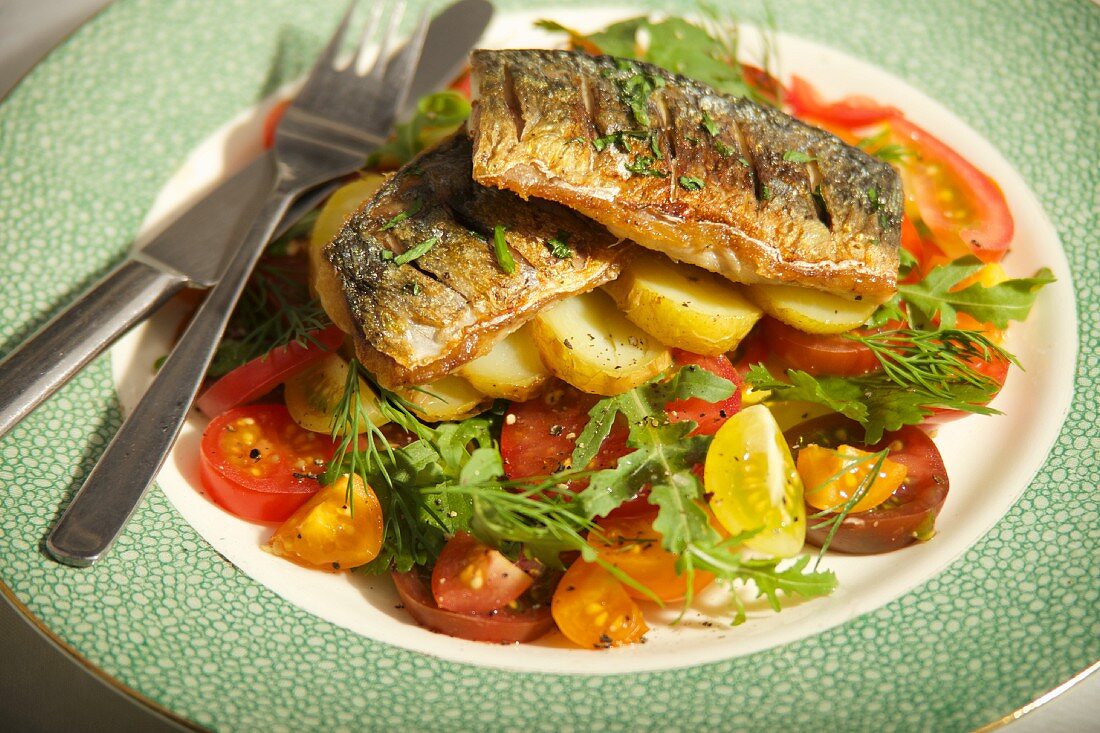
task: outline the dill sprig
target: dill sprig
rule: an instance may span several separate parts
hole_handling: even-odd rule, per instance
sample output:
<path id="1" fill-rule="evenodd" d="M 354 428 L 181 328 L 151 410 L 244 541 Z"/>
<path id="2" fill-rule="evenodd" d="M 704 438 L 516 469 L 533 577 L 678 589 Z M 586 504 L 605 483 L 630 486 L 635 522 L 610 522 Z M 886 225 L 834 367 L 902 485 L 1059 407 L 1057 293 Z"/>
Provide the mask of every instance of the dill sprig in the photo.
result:
<path id="1" fill-rule="evenodd" d="M 318 300 L 310 297 L 305 283 L 296 278 L 293 269 L 269 261 L 259 263 L 255 277 L 251 278 L 233 315 L 226 337 L 219 345 L 214 361 L 208 373 L 212 377 L 222 376 L 238 366 L 292 343 L 301 345 L 318 344 L 314 335 L 332 324 Z"/>
<path id="2" fill-rule="evenodd" d="M 987 362 L 993 359 L 1006 359 L 1018 365 L 1015 357 L 980 332 L 962 329 L 944 329 L 937 331 L 901 328 L 866 334 L 850 334 L 846 337 L 868 347 L 879 361 L 886 377 L 899 386 L 915 387 L 936 400 L 955 402 L 958 398 L 954 385 L 962 383 L 981 389 L 995 390 L 996 382 L 973 367 L 973 361 L 978 360 Z"/>

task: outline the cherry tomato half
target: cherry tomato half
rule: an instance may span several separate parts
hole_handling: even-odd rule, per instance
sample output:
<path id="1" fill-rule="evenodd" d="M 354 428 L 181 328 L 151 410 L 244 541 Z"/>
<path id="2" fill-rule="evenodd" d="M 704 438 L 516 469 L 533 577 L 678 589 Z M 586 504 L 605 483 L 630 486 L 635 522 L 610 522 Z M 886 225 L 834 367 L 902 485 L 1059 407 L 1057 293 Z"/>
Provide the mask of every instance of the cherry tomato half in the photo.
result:
<path id="1" fill-rule="evenodd" d="M 501 451 L 506 475 L 510 479 L 545 476 L 571 467 L 570 461 L 577 439 L 589 420 L 588 412 L 600 397 L 585 393 L 565 383 L 557 383 L 532 400 L 512 403 L 505 416 L 501 434 Z M 598 470 L 615 466 L 619 458 L 631 451 L 626 442 L 628 430 L 621 418 L 615 425 L 588 468 Z"/>
<path id="2" fill-rule="evenodd" d="M 276 130 L 280 122 L 286 111 L 292 103 L 292 99 L 286 99 L 278 101 L 274 104 L 267 114 L 264 120 L 262 134 L 262 145 L 265 150 L 272 148 L 274 144 Z"/>
<path id="3" fill-rule="evenodd" d="M 578 558 L 569 568 L 559 583 L 551 602 L 553 618 L 561 632 L 571 641 L 584 648 L 608 648 L 640 641 L 649 629 L 639 608 L 626 592 L 623 585 L 601 566 Z"/>
<path id="4" fill-rule="evenodd" d="M 841 335 L 826 335 L 806 333 L 765 315 L 761 327 L 765 344 L 769 352 L 791 367 L 814 375 L 857 376 L 877 371 L 881 366 L 878 359 L 867 346 Z"/>
<path id="5" fill-rule="evenodd" d="M 833 550 L 855 554 L 877 554 L 899 549 L 919 539 L 927 539 L 932 535 L 934 522 L 948 494 L 949 481 L 940 453 L 930 438 L 916 426 L 907 426 L 887 434 L 879 442 L 863 449 L 871 453 L 889 447 L 889 459 L 906 467 L 906 476 L 900 487 L 883 503 L 867 511 L 849 514 L 842 522 L 828 547 Z M 813 444 L 834 448 L 843 443 L 856 443 L 864 431 L 857 423 L 839 415 L 829 415 L 797 425 L 786 432 L 785 437 L 796 459 L 802 447 Z M 831 517 L 821 518 L 808 518 L 807 542 L 819 546 L 824 543 L 831 528 L 821 525 Z M 808 507 L 807 514 L 814 514 L 816 510 Z"/>
<path id="6" fill-rule="evenodd" d="M 406 573 L 395 572 L 391 573 L 397 591 L 405 608 L 421 626 L 448 635 L 470 640 L 502 644 L 533 641 L 544 635 L 553 628 L 554 622 L 548 603 L 514 610 L 506 606 L 498 611 L 487 613 L 462 613 L 440 609 L 436 603 L 425 579 L 416 568 Z"/>
<path id="7" fill-rule="evenodd" d="M 594 533 L 589 535 L 589 541 L 601 558 L 618 568 L 650 590 L 664 602 L 684 598 L 687 590 L 687 577 L 676 571 L 677 556 L 665 550 L 662 544 L 662 535 L 652 527 L 656 514 L 652 512 L 647 515 L 611 517 L 598 520 L 599 536 Z M 693 593 L 698 593 L 715 579 L 712 573 L 696 569 L 693 581 Z M 623 585 L 627 594 L 635 599 L 644 600 L 649 597 L 630 586 Z"/>
<path id="8" fill-rule="evenodd" d="M 285 406 L 272 404 L 240 407 L 219 415 L 207 427 L 202 436 L 200 455 L 200 471 L 203 487 L 214 502 L 235 515 L 253 521 L 282 522 L 321 488 L 318 478 L 333 455 L 335 445 L 329 437 L 302 429 L 294 422 Z"/>
<path id="9" fill-rule="evenodd" d="M 200 411 L 209 416 L 216 416 L 236 406 L 245 404 L 262 397 L 299 370 L 322 358 L 328 353 L 335 350 L 343 343 L 344 333 L 334 325 L 312 333 L 312 340 L 303 345 L 296 342 L 275 349 L 242 365 L 220 378 L 199 397 L 196 404 Z"/>
<path id="10" fill-rule="evenodd" d="M 696 354 L 675 348 L 672 353 L 674 363 L 677 368 L 692 366 L 701 368 L 734 383 L 734 392 L 729 398 L 713 403 L 697 398 L 672 401 L 665 407 L 670 421 L 676 423 L 689 420 L 698 424 L 691 435 L 713 435 L 727 419 L 741 409 L 741 387 L 744 381 L 726 356 L 722 355 L 710 357 Z"/>
<path id="11" fill-rule="evenodd" d="M 431 585 L 433 597 L 441 609 L 465 613 L 495 611 L 515 601 L 534 583 L 531 577 L 497 550 L 485 545 L 467 533 L 460 532 L 447 542 L 437 560 L 432 573 Z"/>

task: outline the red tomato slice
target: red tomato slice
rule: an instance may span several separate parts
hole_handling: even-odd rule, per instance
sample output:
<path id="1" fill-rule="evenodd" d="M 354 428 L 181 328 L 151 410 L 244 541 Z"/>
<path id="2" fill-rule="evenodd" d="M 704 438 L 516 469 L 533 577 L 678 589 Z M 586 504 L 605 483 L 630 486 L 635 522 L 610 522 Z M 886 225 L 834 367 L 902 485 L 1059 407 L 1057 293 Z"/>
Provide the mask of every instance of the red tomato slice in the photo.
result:
<path id="1" fill-rule="evenodd" d="M 890 119 L 902 115 L 899 110 L 891 106 L 883 106 L 871 99 L 861 96 L 850 96 L 831 103 L 824 102 L 811 84 L 800 76 L 792 76 L 785 100 L 795 116 L 847 127 L 860 127 Z"/>
<path id="2" fill-rule="evenodd" d="M 437 560 L 432 573 L 432 594 L 439 608 L 462 613 L 494 611 L 508 605 L 520 597 L 534 583 L 531 577 L 497 550 L 485 545 L 467 533 L 460 532 L 447 542 Z"/>
<path id="3" fill-rule="evenodd" d="M 913 150 L 917 155 L 901 164 L 900 169 L 907 196 L 915 202 L 920 218 L 932 233 L 936 243 L 952 257 L 973 253 L 986 262 L 1001 261 L 1014 235 L 1014 221 L 1003 193 L 995 182 L 947 145 L 920 127 L 900 117 L 889 119 L 888 126 L 897 142 Z"/>
<path id="4" fill-rule="evenodd" d="M 545 476 L 568 468 L 577 438 L 589 420 L 588 411 L 600 399 L 561 382 L 530 401 L 511 403 L 505 416 L 501 433 L 501 450 L 506 476 L 510 479 Z M 632 450 L 627 446 L 628 429 L 620 418 L 588 468 L 598 470 L 615 466 L 619 458 Z"/>
<path id="5" fill-rule="evenodd" d="M 239 405 L 245 404 L 265 395 L 299 370 L 323 357 L 327 353 L 335 350 L 343 343 L 344 333 L 334 325 L 323 330 L 312 333 L 312 340 L 303 345 L 294 342 L 284 347 L 277 348 L 233 370 L 218 380 L 198 398 L 196 405 L 206 415 L 215 416 Z"/>
<path id="6" fill-rule="evenodd" d="M 415 569 L 406 573 L 390 573 L 405 608 L 421 626 L 437 632 L 469 640 L 503 644 L 533 641 L 544 635 L 553 628 L 554 624 L 549 605 L 543 604 L 519 610 L 504 607 L 498 611 L 487 613 L 460 613 L 439 608 L 420 573 Z"/>
<path id="7" fill-rule="evenodd" d="M 669 403 L 666 407 L 670 421 L 676 423 L 689 420 L 698 423 L 691 435 L 713 435 L 727 419 L 738 412 L 741 407 L 741 388 L 743 380 L 728 358 L 723 355 L 711 357 L 696 354 L 679 349 L 673 349 L 672 356 L 676 367 L 697 366 L 732 382 L 735 388 L 733 394 L 727 399 L 713 403 L 697 398 L 678 400 Z"/>
<path id="8" fill-rule="evenodd" d="M 461 94 L 468 100 L 472 99 L 471 78 L 470 70 L 467 68 L 450 84 L 448 88 Z"/>
<path id="9" fill-rule="evenodd" d="M 262 135 L 262 144 L 264 149 L 267 150 L 273 147 L 275 139 L 275 134 L 279 123 L 292 102 L 289 98 L 276 102 L 268 113 L 264 120 Z"/>
<path id="10" fill-rule="evenodd" d="M 869 348 L 842 335 L 808 334 L 769 317 L 764 317 L 762 327 L 763 337 L 768 350 L 790 367 L 815 375 L 858 376 L 876 371 L 882 367 L 877 358 Z"/>
<path id="11" fill-rule="evenodd" d="M 947 497 L 949 486 L 948 476 L 938 449 L 929 437 L 917 427 L 908 426 L 887 434 L 877 444 L 863 449 L 871 452 L 890 448 L 889 459 L 906 466 L 906 479 L 890 498 L 878 506 L 863 512 L 849 514 L 841 523 L 829 546 L 831 550 L 855 554 L 877 554 L 899 549 L 921 538 L 926 539 L 932 534 L 934 521 Z M 795 457 L 803 446 L 813 444 L 834 448 L 843 443 L 851 443 L 862 435 L 862 428 L 855 422 L 838 415 L 829 415 L 797 425 L 786 432 L 785 436 Z M 807 519 L 807 542 L 819 546 L 825 542 L 831 528 L 821 525 L 826 519 Z M 808 506 L 807 514 L 815 514 L 817 510 Z"/>
<path id="12" fill-rule="evenodd" d="M 252 521 L 283 522 L 321 487 L 318 477 L 334 453 L 334 443 L 329 437 L 302 429 L 294 422 L 285 406 L 273 404 L 246 406 L 228 411 L 212 420 L 201 437 L 200 472 L 204 488 L 214 502 L 235 515 Z"/>

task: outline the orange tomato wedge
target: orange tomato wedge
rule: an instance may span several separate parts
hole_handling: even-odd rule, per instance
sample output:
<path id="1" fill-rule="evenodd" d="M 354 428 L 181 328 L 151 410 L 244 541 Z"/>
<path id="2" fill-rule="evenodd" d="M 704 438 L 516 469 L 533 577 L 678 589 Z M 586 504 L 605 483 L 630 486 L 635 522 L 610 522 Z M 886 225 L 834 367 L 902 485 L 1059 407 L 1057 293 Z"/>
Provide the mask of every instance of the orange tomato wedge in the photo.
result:
<path id="1" fill-rule="evenodd" d="M 551 601 L 551 613 L 560 631 L 571 641 L 581 647 L 603 649 L 638 642 L 648 630 L 641 612 L 636 604 L 626 592 L 622 584 L 599 565 L 578 559 L 570 567 L 560 581 Z"/>
<path id="2" fill-rule="evenodd" d="M 319 491 L 290 516 L 276 531 L 266 547 L 271 552 L 305 566 L 336 570 L 357 567 L 373 560 L 380 551 L 383 539 L 383 520 L 381 506 L 374 492 L 357 476 L 353 477 L 350 495 L 348 489 L 348 476 L 344 475 Z"/>
<path id="3" fill-rule="evenodd" d="M 813 507 L 824 510 L 840 510 L 867 482 L 868 476 L 877 463 L 872 454 L 844 444 L 835 450 L 815 445 L 808 445 L 800 451 L 797 458 L 797 469 L 805 485 L 805 501 Z M 850 509 L 851 513 L 866 511 L 886 501 L 904 482 L 907 473 L 906 466 L 888 459 L 883 460 L 878 473 L 871 481 L 861 499 Z"/>

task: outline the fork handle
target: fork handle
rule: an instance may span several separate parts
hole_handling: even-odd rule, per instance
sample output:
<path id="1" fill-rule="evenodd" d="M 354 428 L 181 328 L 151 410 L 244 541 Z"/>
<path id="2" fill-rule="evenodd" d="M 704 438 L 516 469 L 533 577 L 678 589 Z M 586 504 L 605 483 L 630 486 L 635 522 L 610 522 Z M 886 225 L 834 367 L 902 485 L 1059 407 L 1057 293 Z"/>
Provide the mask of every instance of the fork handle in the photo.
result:
<path id="1" fill-rule="evenodd" d="M 155 478 L 179 432 L 201 384 L 237 301 L 264 247 L 295 196 L 295 192 L 279 186 L 265 203 L 255 222 L 226 268 L 220 281 L 211 291 L 137 406 L 118 431 L 46 540 L 46 549 L 57 561 L 81 567 L 90 565 L 111 546 Z"/>
<path id="2" fill-rule="evenodd" d="M 52 319 L 27 342 L 0 361 L 0 437 L 4 434 L 123 333 L 145 317 L 185 285 L 187 279 L 182 275 L 167 273 L 139 261 L 128 259 L 113 269 L 82 297 Z"/>

